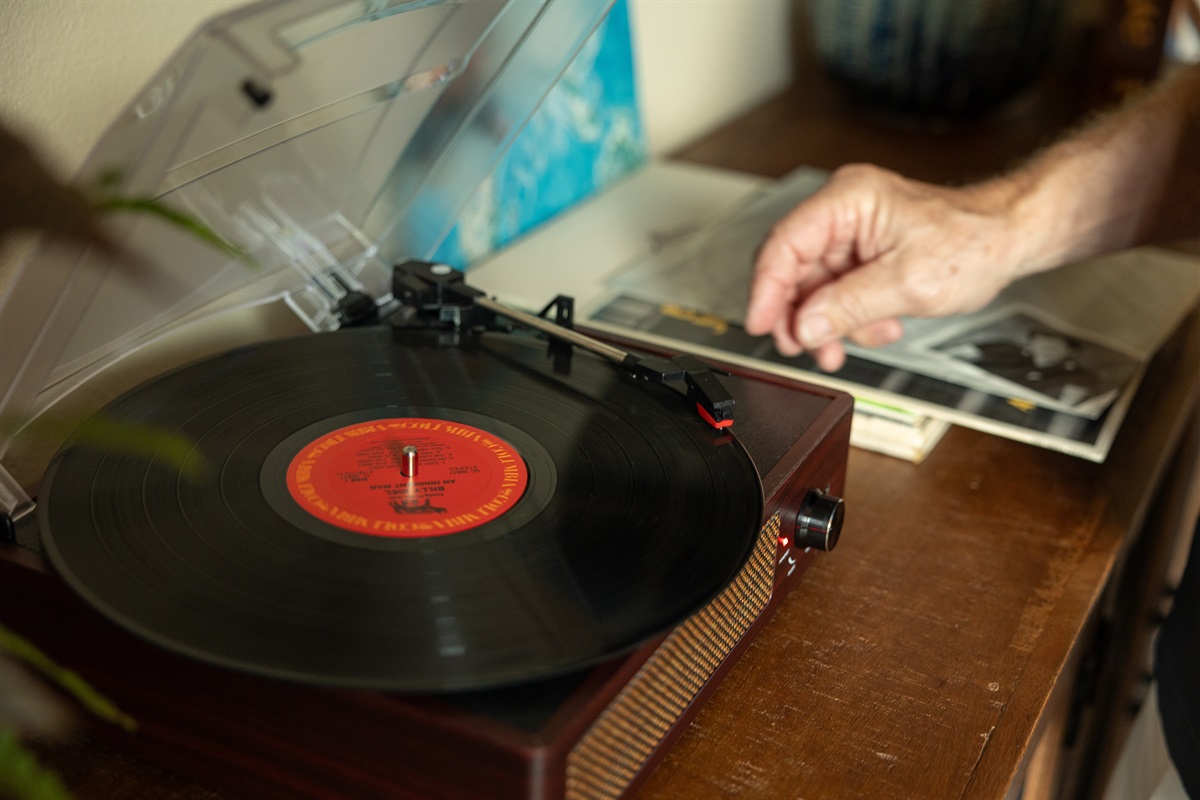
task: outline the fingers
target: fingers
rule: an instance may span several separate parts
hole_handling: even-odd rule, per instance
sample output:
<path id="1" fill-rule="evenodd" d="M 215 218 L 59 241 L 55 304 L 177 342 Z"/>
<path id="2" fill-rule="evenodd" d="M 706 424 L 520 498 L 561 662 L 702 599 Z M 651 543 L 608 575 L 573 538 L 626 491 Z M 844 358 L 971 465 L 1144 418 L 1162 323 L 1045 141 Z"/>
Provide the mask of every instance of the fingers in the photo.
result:
<path id="1" fill-rule="evenodd" d="M 902 325 L 898 319 L 888 319 L 879 321 L 849 334 L 847 338 L 862 346 L 869 347 L 878 347 L 893 343 L 901 338 L 903 331 Z M 847 355 L 844 346 L 840 340 L 834 340 L 813 349 L 811 354 L 823 371 L 834 372 L 841 369 L 845 364 Z"/>
<path id="2" fill-rule="evenodd" d="M 899 340 L 903 334 L 903 326 L 899 319 L 889 318 L 872 323 L 849 334 L 847 338 L 851 339 L 854 343 L 864 347 L 879 347 L 891 344 Z"/>
<path id="3" fill-rule="evenodd" d="M 770 332 L 777 350 L 785 356 L 796 356 L 806 351 L 810 352 L 823 370 L 835 371 L 844 365 L 845 353 L 840 341 L 843 337 L 832 333 L 822 326 L 833 324 L 821 316 L 806 315 L 802 312 L 799 316 L 790 313 L 780 317 Z M 878 347 L 894 343 L 903 336 L 903 326 L 899 319 L 893 317 L 874 321 L 846 333 L 845 337 L 864 347 Z"/>
<path id="4" fill-rule="evenodd" d="M 915 272 L 912 253 L 920 249 L 904 244 L 914 237 L 937 235 L 938 214 L 925 210 L 918 198 L 924 193 L 895 174 L 875 168 L 860 165 L 840 168 L 826 185 L 778 222 L 757 256 L 745 321 L 745 330 L 755 336 L 770 333 L 780 353 L 791 356 L 808 350 L 824 369 L 839 369 L 846 359 L 841 340 L 848 338 L 867 347 L 893 343 L 903 334 L 898 318 L 912 311 L 913 297 L 910 276 Z"/>
<path id="5" fill-rule="evenodd" d="M 826 372 L 836 372 L 844 366 L 846 358 L 844 347 L 839 341 L 834 341 L 815 349 L 810 353 L 822 370 Z"/>
<path id="6" fill-rule="evenodd" d="M 825 338 L 817 336 L 813 331 L 810 319 L 807 328 L 801 323 L 802 332 L 797 336 L 789 323 L 781 324 L 780 330 L 772 331 L 777 350 L 783 355 L 796 356 L 807 350 L 823 371 L 834 372 L 844 367 L 846 357 L 845 349 L 842 343 L 842 337 L 836 336 Z M 903 335 L 903 325 L 898 319 L 890 318 L 877 321 L 850 332 L 844 337 L 864 347 L 881 347 L 898 341 Z M 819 342 L 810 345 L 803 342 L 806 337 L 811 337 L 808 341 Z"/>
<path id="7" fill-rule="evenodd" d="M 801 228 L 787 229 L 784 220 L 762 246 L 756 260 L 745 321 L 746 330 L 756 336 L 775 330 L 780 323 L 793 315 L 796 307 L 814 288 L 829 280 L 829 271 L 819 257 L 825 245 L 816 236 Z M 808 251 L 814 251 L 818 255 L 810 256 Z"/>
<path id="8" fill-rule="evenodd" d="M 912 312 L 911 304 L 900 284 L 900 279 L 885 259 L 880 263 L 873 263 L 842 276 L 836 281 L 825 284 L 812 293 L 798 308 L 793 319 L 794 337 L 802 349 L 813 350 L 833 341 L 849 337 L 866 346 L 877 346 L 895 341 L 902 333 L 898 318 Z"/>
<path id="9" fill-rule="evenodd" d="M 796 295 L 797 278 L 804 268 L 787 254 L 776 252 L 787 247 L 773 238 L 766 242 L 760 252 L 750 290 L 750 294 L 744 324 L 746 330 L 753 335 L 761 335 L 777 329 L 780 322 L 785 320 L 790 314 L 793 301 Z"/>
<path id="10" fill-rule="evenodd" d="M 876 252 L 877 184 L 891 180 L 882 170 L 863 166 L 840 168 L 822 189 L 799 204 L 776 225 L 757 255 L 744 326 L 753 336 L 770 332 L 781 352 L 789 354 L 813 348 L 846 333 L 838 327 L 839 320 L 821 312 L 821 306 L 812 304 L 825 286 L 834 285 L 861 266 L 864 258 L 873 258 Z"/>

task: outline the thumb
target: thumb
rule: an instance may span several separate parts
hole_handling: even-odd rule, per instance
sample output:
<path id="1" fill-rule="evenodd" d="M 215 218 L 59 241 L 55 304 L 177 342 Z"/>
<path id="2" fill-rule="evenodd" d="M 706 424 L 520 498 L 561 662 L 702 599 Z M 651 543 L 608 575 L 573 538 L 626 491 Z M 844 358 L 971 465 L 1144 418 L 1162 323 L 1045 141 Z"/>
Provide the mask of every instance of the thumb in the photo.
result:
<path id="1" fill-rule="evenodd" d="M 804 349 L 812 350 L 853 335 L 857 332 L 876 328 L 882 323 L 891 321 L 912 312 L 897 284 L 888 280 L 883 269 L 875 264 L 848 273 L 816 290 L 801 307 L 796 315 L 794 336 Z"/>

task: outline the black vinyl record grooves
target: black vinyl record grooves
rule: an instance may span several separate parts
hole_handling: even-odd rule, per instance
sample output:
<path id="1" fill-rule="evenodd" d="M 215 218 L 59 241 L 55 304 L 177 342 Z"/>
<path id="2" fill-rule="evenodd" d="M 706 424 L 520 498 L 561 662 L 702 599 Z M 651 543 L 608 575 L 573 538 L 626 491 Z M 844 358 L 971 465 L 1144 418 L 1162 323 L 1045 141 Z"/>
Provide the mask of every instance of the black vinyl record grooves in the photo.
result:
<path id="1" fill-rule="evenodd" d="M 450 347 L 380 325 L 256 345 L 181 368 L 134 389 L 99 412 L 103 419 L 184 436 L 193 445 L 194 470 L 116 445 L 70 442 L 58 453 L 43 482 L 39 511 L 46 552 L 64 579 L 105 615 L 143 637 L 195 658 L 254 673 L 317 684 L 409 691 L 446 691 L 506 685 L 576 670 L 628 650 L 672 627 L 725 587 L 747 559 L 760 529 L 763 501 L 757 470 L 736 438 L 707 425 L 679 392 L 640 380 L 587 352 L 573 352 L 566 375 L 553 370 L 544 342 L 516 334 L 487 334 Z"/>

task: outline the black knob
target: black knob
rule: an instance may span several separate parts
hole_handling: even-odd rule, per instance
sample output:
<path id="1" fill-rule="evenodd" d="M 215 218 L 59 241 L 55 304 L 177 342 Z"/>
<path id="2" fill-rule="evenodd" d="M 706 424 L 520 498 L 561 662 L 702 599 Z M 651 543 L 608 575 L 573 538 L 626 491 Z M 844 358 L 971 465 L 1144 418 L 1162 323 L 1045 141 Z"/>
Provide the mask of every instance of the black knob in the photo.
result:
<path id="1" fill-rule="evenodd" d="M 794 539 L 797 545 L 824 551 L 831 551 L 839 540 L 844 517 L 844 500 L 817 489 L 813 489 L 808 492 L 797 514 Z"/>

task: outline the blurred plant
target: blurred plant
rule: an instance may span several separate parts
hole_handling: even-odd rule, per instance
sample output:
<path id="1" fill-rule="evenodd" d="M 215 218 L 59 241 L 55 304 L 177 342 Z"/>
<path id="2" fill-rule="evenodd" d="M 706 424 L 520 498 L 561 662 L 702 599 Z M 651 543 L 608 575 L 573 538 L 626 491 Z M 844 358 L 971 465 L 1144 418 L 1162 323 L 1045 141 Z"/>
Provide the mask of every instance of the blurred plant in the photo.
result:
<path id="1" fill-rule="evenodd" d="M 77 190 L 59 181 L 23 140 L 0 124 L 0 241 L 13 233 L 25 231 L 39 231 L 80 241 L 114 252 L 115 248 L 101 230 L 92 204 Z"/>
<path id="2" fill-rule="evenodd" d="M 100 449 L 117 450 L 123 453 L 158 461 L 175 470 L 185 479 L 197 481 L 207 474 L 207 464 L 192 439 L 172 431 L 159 429 L 140 423 L 127 423 L 100 414 L 82 419 L 72 419 L 60 417 L 41 417 L 32 421 L 17 417 L 0 417 L 0 434 L 21 432 L 23 436 L 55 442 L 63 442 L 70 436 L 75 443 Z"/>
<path id="3" fill-rule="evenodd" d="M 76 714 L 72 707 L 44 684 L 54 687 L 92 715 L 129 731 L 136 729 L 136 723 L 75 673 L 60 667 L 28 640 L 0 625 L 0 681 L 5 688 L 0 695 L 0 797 L 28 800 L 69 800 L 70 794 L 55 774 L 42 766 L 35 755 L 24 744 L 25 739 L 59 739 L 75 728 Z"/>
<path id="4" fill-rule="evenodd" d="M 129 731 L 136 730 L 136 722 L 94 689 L 79 675 L 58 665 L 30 641 L 0 624 L 0 653 L 21 663 L 65 692 L 90 713 L 98 718 Z"/>
<path id="5" fill-rule="evenodd" d="M 247 253 L 221 236 L 211 228 L 193 217 L 170 207 L 151 197 L 122 196 L 115 191 L 120 182 L 120 174 L 114 171 L 102 176 L 98 185 L 99 195 L 92 205 L 99 213 L 114 212 L 135 212 L 151 215 L 182 229 L 234 258 L 249 260 Z"/>
<path id="6" fill-rule="evenodd" d="M 57 179 L 29 145 L 0 123 L 0 241 L 14 233 L 25 231 L 41 232 L 48 236 L 65 238 L 98 247 L 114 255 L 119 249 L 106 235 L 98 222 L 102 214 L 116 212 L 133 212 L 151 215 L 182 229 L 233 257 L 245 259 L 247 254 L 196 218 L 172 208 L 154 198 L 122 195 L 117 191 L 121 175 L 114 171 L 103 175 L 93 190 L 94 198 Z"/>
<path id="7" fill-rule="evenodd" d="M 55 773 L 43 767 L 34 755 L 28 751 L 16 735 L 0 727 L 0 797 L 13 797 L 22 800 L 70 800 L 71 796 Z"/>
<path id="8" fill-rule="evenodd" d="M 83 681 L 77 674 L 59 666 L 28 640 L 0 625 L 0 797 L 16 800 L 69 800 L 71 794 L 53 772 L 43 767 L 26 743 L 30 740 L 52 740 L 67 735 L 76 725 L 76 708 L 132 732 L 136 723 Z M 104 213 L 138 213 L 152 215 L 189 233 L 234 257 L 246 259 L 246 254 L 199 221 L 152 198 L 119 196 L 115 191 L 119 177 L 115 173 L 102 178 L 95 199 L 57 179 L 30 147 L 0 121 L 0 242 L 15 233 L 30 232 L 76 241 L 116 256 L 119 251 L 98 222 Z M 175 434 L 94 416 L 76 425 L 64 420 L 40 420 L 26 425 L 27 420 L 0 419 L 0 432 L 24 428 L 29 434 L 55 436 L 61 441 L 70 427 L 77 441 L 166 460 L 185 477 L 198 477 L 205 466 L 190 440 Z"/>

